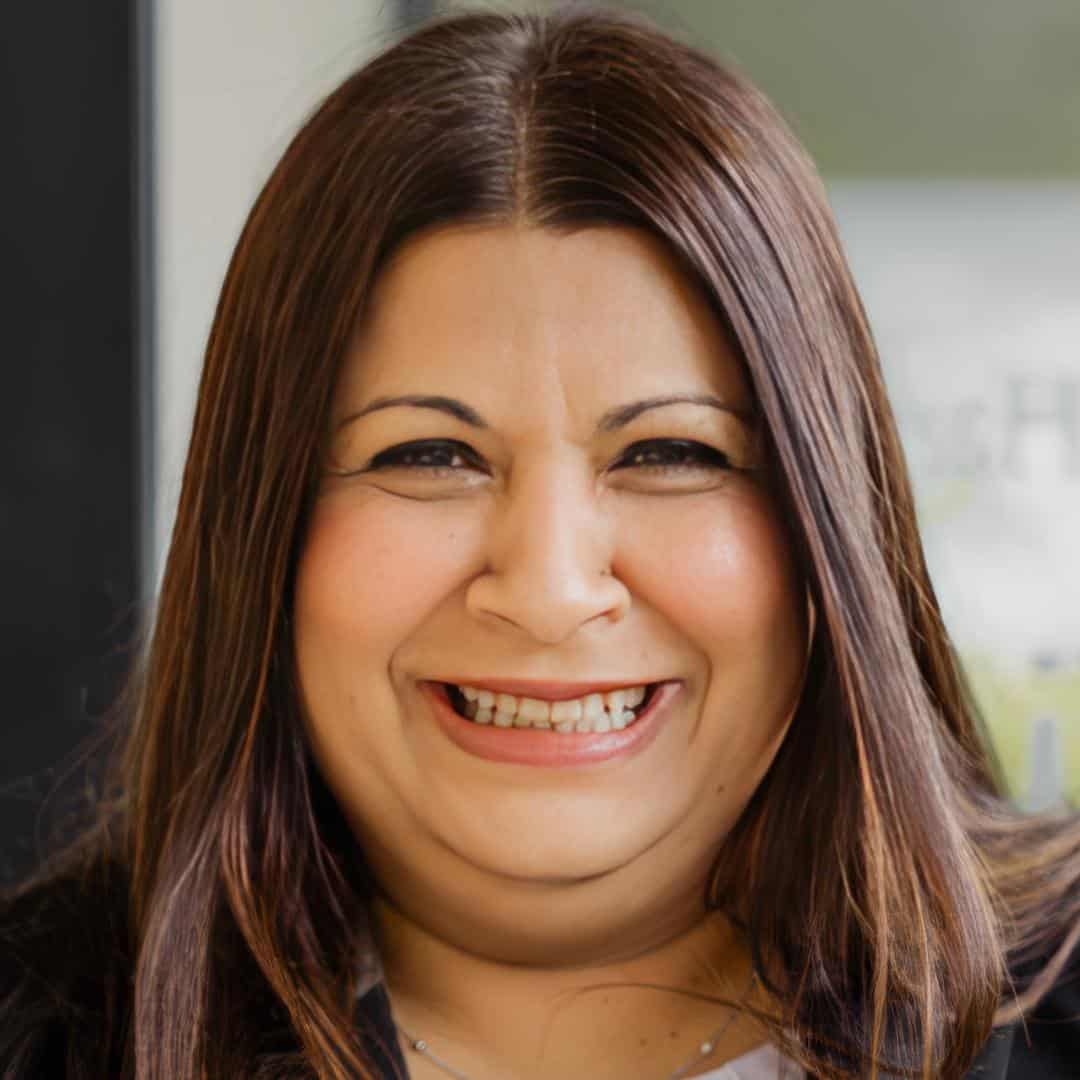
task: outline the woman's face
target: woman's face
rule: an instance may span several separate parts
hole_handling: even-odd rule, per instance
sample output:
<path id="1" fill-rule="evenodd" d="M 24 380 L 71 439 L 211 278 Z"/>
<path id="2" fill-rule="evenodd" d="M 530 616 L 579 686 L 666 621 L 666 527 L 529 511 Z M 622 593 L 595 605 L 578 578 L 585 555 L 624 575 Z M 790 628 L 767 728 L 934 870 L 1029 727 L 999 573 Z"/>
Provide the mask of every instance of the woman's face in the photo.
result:
<path id="1" fill-rule="evenodd" d="M 749 390 L 716 319 L 658 242 L 634 230 L 606 227 L 573 232 L 505 226 L 448 228 L 411 241 L 383 273 L 336 386 L 327 470 L 301 553 L 295 597 L 295 645 L 305 722 L 319 767 L 349 820 L 389 901 L 433 932 L 503 958 L 528 961 L 585 960 L 637 952 L 699 918 L 707 869 L 779 749 L 800 691 L 806 648 L 805 606 L 782 525 L 761 468 Z M 551 702 L 606 688 L 656 686 L 638 717 L 610 712 L 578 732 L 573 703 L 550 713 Z M 442 684 L 509 690 L 486 724 L 457 714 Z"/>

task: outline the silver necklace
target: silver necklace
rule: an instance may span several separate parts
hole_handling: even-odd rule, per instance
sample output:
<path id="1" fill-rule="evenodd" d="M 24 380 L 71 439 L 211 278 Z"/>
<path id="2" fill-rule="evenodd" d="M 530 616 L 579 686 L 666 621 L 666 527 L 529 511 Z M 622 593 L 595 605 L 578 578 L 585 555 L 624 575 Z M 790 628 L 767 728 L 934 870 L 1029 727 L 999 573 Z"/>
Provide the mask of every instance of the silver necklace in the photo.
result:
<path id="1" fill-rule="evenodd" d="M 737 1005 L 719 1028 L 700 1044 L 693 1057 L 667 1076 L 664 1080 L 683 1080 L 693 1068 L 709 1056 L 739 1015 L 756 982 L 756 972 L 752 972 L 750 979 Z M 426 1040 L 412 1036 L 398 1024 L 398 1030 L 413 1051 L 425 1057 L 444 1072 L 458 1080 L 473 1080 L 469 1076 L 442 1059 L 433 1052 Z"/>

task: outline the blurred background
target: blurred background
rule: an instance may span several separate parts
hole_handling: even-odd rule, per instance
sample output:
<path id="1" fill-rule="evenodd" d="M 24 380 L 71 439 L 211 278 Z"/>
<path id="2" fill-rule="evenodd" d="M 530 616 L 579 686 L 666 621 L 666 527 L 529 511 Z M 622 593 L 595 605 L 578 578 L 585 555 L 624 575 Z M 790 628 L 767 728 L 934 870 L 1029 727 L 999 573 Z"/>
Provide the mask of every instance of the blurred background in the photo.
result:
<path id="1" fill-rule="evenodd" d="M 391 0 L 67 0 L 62 5 L 13 5 L 0 38 L 0 106 L 5 110 L 3 183 L 4 463 L 0 486 L 1 650 L 6 705 L 0 730 L 0 882 L 23 875 L 98 776 L 72 752 L 100 733 L 132 660 L 153 602 L 171 527 L 205 340 L 228 258 L 251 202 L 299 123 L 349 71 L 432 13 L 467 5 Z M 970 675 L 1016 801 L 1033 809 L 1080 798 L 1080 7 L 1069 0 L 683 0 L 625 3 L 745 71 L 772 97 L 820 165 L 877 337 L 913 474 L 931 570 L 949 627 Z"/>

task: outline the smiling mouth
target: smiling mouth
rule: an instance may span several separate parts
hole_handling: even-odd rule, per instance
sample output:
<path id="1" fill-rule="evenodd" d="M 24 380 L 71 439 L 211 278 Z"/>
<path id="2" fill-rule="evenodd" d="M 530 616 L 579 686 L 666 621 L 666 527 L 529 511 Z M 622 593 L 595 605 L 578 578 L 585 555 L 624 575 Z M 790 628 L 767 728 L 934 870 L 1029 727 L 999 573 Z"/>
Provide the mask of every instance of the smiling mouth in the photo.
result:
<path id="1" fill-rule="evenodd" d="M 489 725 L 500 728 L 537 729 L 563 734 L 620 731 L 633 724 L 648 707 L 661 683 L 654 683 L 602 693 L 588 694 L 581 698 L 551 702 L 506 694 L 495 694 L 449 683 L 441 683 L 450 705 L 458 715 L 478 726 Z"/>

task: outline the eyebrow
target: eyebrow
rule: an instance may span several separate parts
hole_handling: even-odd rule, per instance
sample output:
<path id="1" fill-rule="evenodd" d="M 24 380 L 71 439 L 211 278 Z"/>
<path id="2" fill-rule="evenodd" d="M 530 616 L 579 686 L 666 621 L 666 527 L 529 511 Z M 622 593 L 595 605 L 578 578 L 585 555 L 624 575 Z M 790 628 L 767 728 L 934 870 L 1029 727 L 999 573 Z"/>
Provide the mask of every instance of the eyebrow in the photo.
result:
<path id="1" fill-rule="evenodd" d="M 648 410 L 674 404 L 691 404 L 710 407 L 732 415 L 747 425 L 753 424 L 753 414 L 748 410 L 734 406 L 717 396 L 710 394 L 672 394 L 647 398 L 610 409 L 602 415 L 597 425 L 597 433 L 608 434 L 623 427 Z M 477 429 L 488 430 L 491 426 L 471 407 L 456 399 L 440 395 L 425 395 L 410 394 L 376 398 L 361 409 L 343 418 L 338 425 L 338 430 L 350 423 L 373 412 L 394 406 L 408 406 L 436 410 L 447 414 Z"/>

